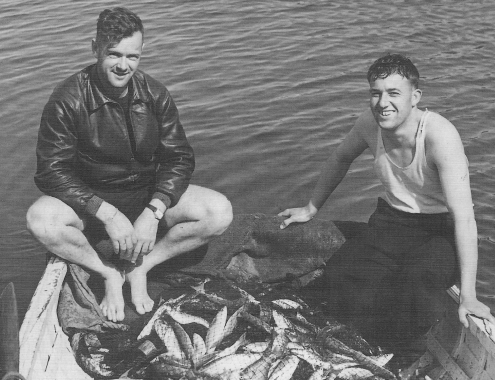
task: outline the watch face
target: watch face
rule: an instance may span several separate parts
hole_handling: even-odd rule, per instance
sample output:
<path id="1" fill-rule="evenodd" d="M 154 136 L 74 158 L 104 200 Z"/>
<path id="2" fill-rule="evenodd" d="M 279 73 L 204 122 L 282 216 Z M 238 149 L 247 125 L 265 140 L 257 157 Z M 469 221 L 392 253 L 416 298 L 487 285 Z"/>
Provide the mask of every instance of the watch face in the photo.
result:
<path id="1" fill-rule="evenodd" d="M 160 220 L 162 219 L 164 215 L 161 211 L 157 210 L 154 213 L 156 218 Z"/>

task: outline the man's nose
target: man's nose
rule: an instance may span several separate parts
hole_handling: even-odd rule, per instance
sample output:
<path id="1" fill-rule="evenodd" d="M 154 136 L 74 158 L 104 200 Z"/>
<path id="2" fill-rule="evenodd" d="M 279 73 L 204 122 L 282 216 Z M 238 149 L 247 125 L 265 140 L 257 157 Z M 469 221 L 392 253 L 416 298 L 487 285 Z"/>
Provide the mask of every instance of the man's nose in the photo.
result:
<path id="1" fill-rule="evenodd" d="M 382 94 L 380 97 L 379 102 L 379 106 L 383 108 L 385 108 L 389 103 L 389 99 L 387 94 Z"/>
<path id="2" fill-rule="evenodd" d="M 125 71 L 127 68 L 127 62 L 126 57 L 122 57 L 118 60 L 117 65 L 118 69 Z"/>

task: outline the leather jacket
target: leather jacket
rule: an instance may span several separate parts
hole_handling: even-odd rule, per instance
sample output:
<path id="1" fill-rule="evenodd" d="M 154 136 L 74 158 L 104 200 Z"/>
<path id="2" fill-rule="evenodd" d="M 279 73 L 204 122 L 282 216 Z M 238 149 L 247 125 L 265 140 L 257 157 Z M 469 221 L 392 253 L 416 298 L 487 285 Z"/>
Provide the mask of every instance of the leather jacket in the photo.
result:
<path id="1" fill-rule="evenodd" d="M 129 83 L 129 94 L 131 98 L 129 105 L 130 119 L 134 134 L 135 150 L 130 140 L 123 108 L 116 102 L 104 95 L 98 86 L 96 66 L 91 65 L 68 78 L 56 87 L 43 111 L 38 137 L 37 150 L 37 170 L 34 181 L 42 192 L 62 200 L 77 212 L 95 214 L 102 200 L 96 196 L 96 191 L 131 191 L 148 187 L 169 207 L 173 207 L 187 188 L 195 165 L 194 154 L 180 122 L 177 108 L 165 86 L 140 70 L 136 71 Z M 94 202 L 98 203 L 95 210 Z"/>

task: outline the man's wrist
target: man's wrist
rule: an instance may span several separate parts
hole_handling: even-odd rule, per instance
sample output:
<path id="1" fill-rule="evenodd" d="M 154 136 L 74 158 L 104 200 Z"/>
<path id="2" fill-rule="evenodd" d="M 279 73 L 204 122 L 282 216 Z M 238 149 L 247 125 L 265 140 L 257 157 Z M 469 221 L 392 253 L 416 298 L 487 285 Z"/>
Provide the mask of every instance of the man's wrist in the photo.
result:
<path id="1" fill-rule="evenodd" d="M 106 224 L 112 221 L 115 217 L 119 211 L 117 208 L 110 204 L 106 202 L 103 202 L 96 213 L 95 217 L 101 221 L 102 223 Z"/>
<path id="2" fill-rule="evenodd" d="M 156 207 L 150 202 L 151 203 L 147 205 L 146 208 L 152 212 L 155 219 L 159 221 L 160 220 L 163 218 L 164 214 L 158 207 Z"/>

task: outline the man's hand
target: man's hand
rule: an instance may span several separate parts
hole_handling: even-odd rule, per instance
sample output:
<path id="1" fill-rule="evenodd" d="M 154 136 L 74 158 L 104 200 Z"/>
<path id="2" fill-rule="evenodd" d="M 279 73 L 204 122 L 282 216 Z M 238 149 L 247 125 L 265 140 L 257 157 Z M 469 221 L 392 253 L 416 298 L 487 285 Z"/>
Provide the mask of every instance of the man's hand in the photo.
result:
<path id="1" fill-rule="evenodd" d="M 297 208 L 286 209 L 286 210 L 278 214 L 278 216 L 283 216 L 288 218 L 284 220 L 280 226 L 281 230 L 285 228 L 289 225 L 294 222 L 304 223 L 312 219 L 317 212 L 317 208 L 310 202 L 305 207 Z"/>
<path id="2" fill-rule="evenodd" d="M 128 218 L 122 213 L 117 208 L 114 216 L 103 221 L 107 233 L 110 238 L 115 254 L 119 254 L 121 259 L 129 260 L 132 255 L 136 242 L 134 234 L 134 229 Z"/>
<path id="3" fill-rule="evenodd" d="M 469 325 L 467 318 L 468 315 L 474 315 L 480 318 L 485 319 L 492 323 L 495 327 L 495 317 L 490 313 L 490 308 L 476 299 L 477 298 L 471 299 L 466 300 L 461 300 L 458 311 L 460 322 L 468 329 Z"/>
<path id="4" fill-rule="evenodd" d="M 135 244 L 132 257 L 130 261 L 135 263 L 139 255 L 145 255 L 153 250 L 156 239 L 159 221 L 155 217 L 153 213 L 149 208 L 145 208 L 141 214 L 137 219 L 134 224 L 134 229 L 136 240 L 136 244 Z"/>

